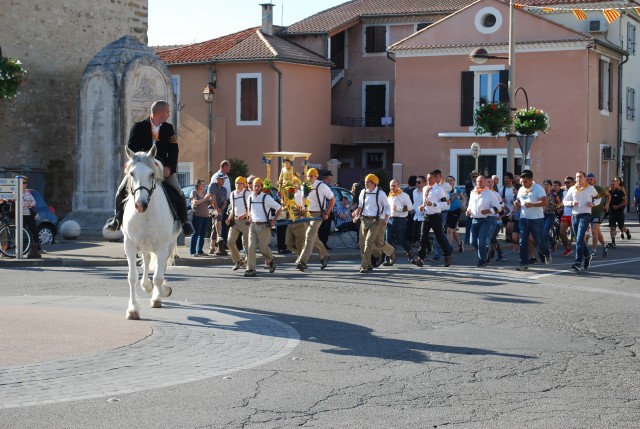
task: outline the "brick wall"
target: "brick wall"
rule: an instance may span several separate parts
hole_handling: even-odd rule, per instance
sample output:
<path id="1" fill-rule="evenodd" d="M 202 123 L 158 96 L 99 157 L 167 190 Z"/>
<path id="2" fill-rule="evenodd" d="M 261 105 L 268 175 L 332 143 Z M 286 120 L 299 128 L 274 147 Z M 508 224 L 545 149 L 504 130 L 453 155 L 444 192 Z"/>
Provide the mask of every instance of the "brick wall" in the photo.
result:
<path id="1" fill-rule="evenodd" d="M 22 171 L 32 176 L 44 175 L 43 191 L 48 202 L 64 215 L 71 210 L 74 183 L 76 136 L 77 99 L 80 80 L 87 64 L 100 49 L 122 36 L 131 35 L 143 43 L 147 43 L 148 0 L 77 0 L 69 2 L 58 0 L 5 0 L 0 8 L 0 45 L 4 56 L 20 59 L 28 72 L 18 96 L 12 101 L 0 100 L 0 175 Z"/>

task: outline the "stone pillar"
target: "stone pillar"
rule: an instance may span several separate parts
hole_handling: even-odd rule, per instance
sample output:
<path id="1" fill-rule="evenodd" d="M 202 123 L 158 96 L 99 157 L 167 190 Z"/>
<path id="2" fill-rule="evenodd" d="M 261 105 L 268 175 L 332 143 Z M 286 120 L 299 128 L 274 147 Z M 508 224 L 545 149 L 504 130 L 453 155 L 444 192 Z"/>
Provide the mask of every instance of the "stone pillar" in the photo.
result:
<path id="1" fill-rule="evenodd" d="M 394 162 L 392 165 L 392 179 L 398 180 L 402 185 L 403 182 L 403 165 L 402 163 Z"/>
<path id="2" fill-rule="evenodd" d="M 333 175 L 332 185 L 335 185 L 337 180 L 338 180 L 338 170 L 341 163 L 338 159 L 332 159 L 327 162 L 327 170 L 331 171 Z"/>
<path id="3" fill-rule="evenodd" d="M 149 48 L 130 36 L 125 36 L 102 49 L 88 64 L 82 78 L 78 100 L 76 151 L 76 183 L 73 200 L 73 211 L 65 218 L 76 220 L 82 227 L 83 235 L 102 236 L 102 226 L 113 213 L 115 192 L 123 176 L 123 166 L 125 161 L 124 148 L 127 143 L 129 131 L 134 122 L 144 119 L 150 112 L 151 104 L 157 100 L 165 100 L 175 107 L 172 79 L 167 67 Z M 171 110 L 175 119 L 175 108 Z"/>

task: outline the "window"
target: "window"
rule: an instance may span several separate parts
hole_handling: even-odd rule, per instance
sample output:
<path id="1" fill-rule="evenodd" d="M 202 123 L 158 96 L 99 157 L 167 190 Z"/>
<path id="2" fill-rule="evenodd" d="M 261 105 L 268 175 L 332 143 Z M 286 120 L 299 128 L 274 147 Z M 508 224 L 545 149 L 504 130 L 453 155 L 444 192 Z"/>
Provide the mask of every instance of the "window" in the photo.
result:
<path id="1" fill-rule="evenodd" d="M 627 50 L 631 56 L 636 54 L 636 29 L 635 25 L 628 21 L 627 26 Z"/>
<path id="2" fill-rule="evenodd" d="M 262 99 L 261 86 L 261 74 L 257 73 L 252 73 L 248 74 L 237 74 L 237 81 L 236 120 L 238 126 L 254 126 L 261 125 L 261 103 Z"/>
<path id="3" fill-rule="evenodd" d="M 366 26 L 365 29 L 365 53 L 379 53 L 386 52 L 387 42 L 387 30 L 386 26 Z"/>
<path id="4" fill-rule="evenodd" d="M 416 26 L 416 32 L 421 30 L 425 28 L 431 24 L 429 23 L 418 23 Z"/>
<path id="5" fill-rule="evenodd" d="M 602 114 L 607 114 L 609 112 L 613 112 L 613 65 L 608 58 L 604 57 L 599 60 L 599 92 L 598 107 Z"/>
<path id="6" fill-rule="evenodd" d="M 188 186 L 194 183 L 193 174 L 193 170 L 194 170 L 192 162 L 178 162 L 177 171 L 177 178 L 181 188 Z"/>
<path id="7" fill-rule="evenodd" d="M 627 87 L 626 112 L 626 116 L 628 120 L 635 120 L 635 89 L 633 88 Z"/>
<path id="8" fill-rule="evenodd" d="M 473 126 L 473 114 L 476 108 L 482 103 L 495 101 L 504 102 L 508 102 L 508 93 L 507 89 L 508 79 L 508 70 L 499 70 L 487 68 L 483 66 L 480 66 L 471 71 L 463 71 L 462 74 L 461 126 Z"/>

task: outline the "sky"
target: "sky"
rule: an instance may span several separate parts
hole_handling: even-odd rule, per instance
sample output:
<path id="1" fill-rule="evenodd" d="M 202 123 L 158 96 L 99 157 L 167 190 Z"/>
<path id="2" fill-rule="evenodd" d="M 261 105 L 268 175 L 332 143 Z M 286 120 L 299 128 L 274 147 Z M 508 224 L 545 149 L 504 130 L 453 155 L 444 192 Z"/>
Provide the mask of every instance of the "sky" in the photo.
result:
<path id="1" fill-rule="evenodd" d="M 148 0 L 148 20 L 149 24 L 148 35 L 149 46 L 185 44 L 200 42 L 261 25 L 261 9 L 260 4 L 270 2 L 267 0 Z M 346 2 L 348 0 L 273 0 L 274 8 L 274 25 L 290 25 L 316 13 Z"/>

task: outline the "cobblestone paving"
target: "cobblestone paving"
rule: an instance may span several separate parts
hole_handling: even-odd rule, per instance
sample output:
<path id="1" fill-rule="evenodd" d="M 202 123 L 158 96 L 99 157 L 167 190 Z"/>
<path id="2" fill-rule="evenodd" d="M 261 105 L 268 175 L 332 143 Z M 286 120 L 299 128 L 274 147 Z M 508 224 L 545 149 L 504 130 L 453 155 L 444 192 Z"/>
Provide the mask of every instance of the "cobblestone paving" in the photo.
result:
<path id="1" fill-rule="evenodd" d="M 132 323 L 148 323 L 153 332 L 149 337 L 129 346 L 83 356 L 25 365 L 18 365 L 0 368 L 0 408 L 21 407 L 111 396 L 159 388 L 228 374 L 240 370 L 259 366 L 286 356 L 299 344 L 299 335 L 293 328 L 266 316 L 208 305 L 167 301 L 162 309 L 143 308 L 147 301 L 141 301 L 141 321 Z M 127 299 L 106 297 L 24 297 L 3 297 L 0 307 L 33 305 L 49 307 L 95 309 L 101 312 L 119 312 L 124 317 Z"/>

